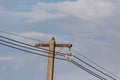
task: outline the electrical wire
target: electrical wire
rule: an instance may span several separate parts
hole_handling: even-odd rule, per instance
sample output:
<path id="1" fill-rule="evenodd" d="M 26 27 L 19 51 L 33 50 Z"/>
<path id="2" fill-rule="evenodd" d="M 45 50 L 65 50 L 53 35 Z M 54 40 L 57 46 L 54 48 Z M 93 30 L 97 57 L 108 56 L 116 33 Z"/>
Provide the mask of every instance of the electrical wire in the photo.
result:
<path id="1" fill-rule="evenodd" d="M 0 42 L 1 45 L 4 45 L 12 48 L 26 52 L 28 52 L 34 54 L 35 54 L 46 57 L 51 57 L 51 58 L 53 57 L 41 54 L 34 52 L 23 49 L 12 46 L 7 44 L 3 43 Z M 102 79 L 106 80 L 105 79 L 99 76 L 94 73 L 91 73 L 89 69 L 88 71 L 88 69 L 83 67 L 82 65 L 81 67 L 82 69 L 95 76 L 98 77 L 98 78 L 104 80 Z M 55 59 L 63 60 L 67 60 L 65 59 L 55 57 Z M 77 65 L 73 60 L 72 63 Z M 79 64 L 78 66 L 80 66 Z"/>
<path id="2" fill-rule="evenodd" d="M 0 35 L 0 37 L 11 41 L 19 43 L 25 45 L 35 48 L 45 50 L 51 52 L 52 52 L 54 51 L 50 51 L 50 50 L 38 47 L 36 47 L 32 45 L 25 43 L 12 39 L 5 37 Z M 61 54 L 55 54 L 58 55 L 62 55 L 60 56 L 68 55 L 64 53 L 60 53 Z M 55 52 L 55 53 L 59 53 L 58 52 Z"/>
<path id="3" fill-rule="evenodd" d="M 53 58 L 50 56 L 49 56 L 41 54 L 34 52 L 23 49 L 19 48 L 6 44 L 4 44 L 9 42 L 3 41 L 6 43 L 2 43 L 0 42 L 1 45 L 7 46 L 18 50 L 30 53 L 42 56 L 47 57 Z M 93 75 L 99 78 L 100 79 L 105 79 L 99 76 L 94 73 L 92 73 L 87 69 L 83 67 L 80 67 L 83 69 Z M 63 60 L 67 60 L 65 59 L 55 57 L 55 59 Z M 78 65 L 73 61 L 71 62 L 76 65 Z M 1 39 L 0 41 L 2 41 Z M 79 64 L 79 66 L 80 66 L 80 65 Z"/>
<path id="4" fill-rule="evenodd" d="M 90 67 L 94 69 L 108 77 L 114 80 L 116 80 L 116 79 L 109 75 L 98 69 L 91 65 L 79 58 L 75 56 L 74 55 L 75 58 L 84 63 Z"/>
<path id="5" fill-rule="evenodd" d="M 25 43 L 19 41 L 6 37 L 0 35 L 0 37 L 11 41 L 19 43 L 25 45 L 32 47 L 36 48 L 35 47 L 35 46 Z M 48 49 L 40 48 L 38 49 L 42 49 L 48 51 L 50 51 Z"/>
<path id="6" fill-rule="evenodd" d="M 88 69 L 80 64 L 73 60 L 71 60 L 72 63 L 85 71 L 94 76 L 100 79 L 101 80 L 108 80 L 103 77 Z"/>
<path id="7" fill-rule="evenodd" d="M 78 54 L 84 58 L 98 67 L 102 69 L 113 76 L 119 79 L 120 79 L 120 78 L 113 73 L 112 73 L 106 69 L 99 65 L 93 61 L 86 57 L 82 54 L 76 50 L 75 49 L 71 49 L 74 51 Z"/>
<path id="8" fill-rule="evenodd" d="M 3 36 L 0 35 L 0 37 L 8 40 L 16 42 L 22 44 L 32 47 L 34 47 L 35 48 L 35 46 L 25 43 L 12 39 L 11 39 L 7 37 Z M 17 36 L 25 38 L 25 36 L 22 36 L 11 33 L 3 31 L 0 31 L 1 32 L 8 34 Z M 63 56 L 68 55 L 68 54 L 60 52 L 56 52 L 55 51 L 56 55 L 62 55 Z M 44 48 L 36 47 L 36 48 L 41 49 L 51 52 L 53 52 L 49 50 Z M 30 39 L 32 38 L 26 37 L 29 39 Z M 35 39 L 31 39 L 33 40 L 35 40 Z M 60 53 L 60 54 L 56 54 L 58 53 Z M 44 40 L 44 42 L 45 42 L 45 41 Z"/>
<path id="9" fill-rule="evenodd" d="M 1 45 L 7 46 L 21 51 L 27 52 L 33 54 L 35 54 L 41 56 L 53 58 L 53 57 L 45 55 L 38 53 L 27 50 L 15 47 L 4 43 L 0 42 Z M 55 57 L 55 59 L 61 60 L 65 60 L 66 62 L 66 59 Z"/>
<path id="10" fill-rule="evenodd" d="M 32 48 L 21 45 L 10 42 L 0 39 L 0 41 L 10 44 L 24 48 L 31 49 L 31 50 L 43 52 L 48 53 L 47 51 L 44 51 Z"/>
<path id="11" fill-rule="evenodd" d="M 31 45 L 18 41 L 6 37 L 0 36 L 1 37 L 5 39 L 20 43 L 21 44 L 27 45 L 27 46 L 19 45 L 19 44 L 16 44 L 8 41 L 3 40 L 1 38 L 0 41 L 5 42 L 5 43 L 12 44 L 12 45 L 19 46 L 19 47 L 27 48 L 27 49 L 30 49 L 35 51 L 40 51 L 40 52 L 43 52 L 48 54 L 53 54 L 49 52 L 49 50 L 41 48 L 40 49 L 43 49 L 43 50 L 39 50 L 37 48 Z M 65 54 L 64 55 L 59 54 L 59 56 L 65 56 Z M 30 47 L 27 47 L 27 46 L 30 46 Z M 52 50 L 51 52 L 53 52 Z M 33 47 L 31 48 L 31 47 Z M 34 49 L 35 48 L 35 49 Z M 44 50 L 44 51 L 43 50 Z"/>
<path id="12" fill-rule="evenodd" d="M 91 65 L 81 59 L 75 56 L 74 56 L 77 59 L 83 62 L 84 63 L 91 67 L 94 69 L 109 77 L 112 78 L 112 79 L 117 80 L 114 78 L 108 75 L 109 75 L 97 69 L 98 69 Z M 29 47 L 22 46 L 17 44 L 11 43 L 6 41 L 8 41 L 0 40 L 4 42 L 9 43 L 18 46 L 34 50 L 37 51 L 48 53 L 49 50 L 45 49 L 42 48 L 43 50 L 46 50 L 46 51 L 42 51 L 37 49 L 29 48 Z M 21 44 L 24 44 L 24 45 L 30 46 L 30 47 L 34 47 L 35 48 L 34 46 L 2 36 L 0 36 L 0 37 L 8 40 L 10 40 Z M 60 56 L 65 56 L 65 54 L 64 55 L 60 55 Z M 40 48 L 41 49 L 41 48 Z M 47 51 L 47 52 L 46 51 Z"/>
<path id="13" fill-rule="evenodd" d="M 2 41 L 7 43 L 12 44 L 17 46 L 23 47 L 23 48 L 31 49 L 31 50 L 40 51 L 40 52 L 48 53 L 47 51 L 52 52 L 50 50 L 47 49 L 44 49 L 44 48 L 38 48 L 38 49 L 29 48 L 30 47 L 22 46 L 22 45 L 14 44 L 15 43 L 8 42 L 3 40 L 0 40 L 0 41 Z M 81 54 L 75 50 L 73 49 L 73 51 L 74 51 L 80 54 L 83 57 L 97 66 L 101 68 L 110 74 L 113 75 L 113 76 L 118 78 L 117 76 L 107 70 L 106 69 L 98 65 L 99 65 L 92 61 L 93 61 L 87 58 L 88 58 Z M 113 79 L 116 80 L 116 79 L 110 76 L 109 75 L 99 70 L 93 66 L 84 61 L 83 60 L 73 55 L 77 59 L 81 61 L 87 65 L 93 68 L 94 69 Z M 42 41 L 42 42 L 46 42 L 46 41 L 42 41 L 42 40 L 34 39 L 29 37 L 25 37 L 25 36 L 18 35 L 4 31 L 0 31 L 0 32 L 5 33 L 10 35 L 13 35 L 14 36 L 22 37 L 27 39 L 30 39 L 35 41 Z M 0 36 L 1 37 L 15 42 L 14 42 L 21 43 L 21 44 L 27 45 L 27 46 L 34 47 L 35 48 L 35 46 L 18 41 L 3 36 Z M 0 44 L 2 44 L 2 45 L 6 45 L 6 46 L 11 47 L 13 48 L 13 46 L 7 45 L 7 44 L 0 43 Z M 60 55 L 62 54 L 62 56 L 68 55 L 69 54 L 61 53 L 59 51 Z M 46 51 L 41 51 L 41 50 L 38 50 L 38 49 L 41 49 Z M 46 57 L 50 57 L 50 56 L 47 56 L 45 55 Z M 58 53 L 58 52 L 55 52 L 55 53 Z M 63 59 L 63 60 L 66 60 L 66 59 Z M 14 47 L 15 48 L 15 47 Z M 23 51 L 23 50 L 22 50 Z M 28 51 L 29 52 L 29 51 Z M 30 51 L 31 52 L 31 51 Z M 41 55 L 41 54 L 40 54 Z M 58 55 L 58 54 L 57 54 Z M 59 59 L 59 58 L 58 59 Z M 61 59 L 61 58 L 60 58 Z M 75 64 L 76 64 L 76 63 Z"/>
<path id="14" fill-rule="evenodd" d="M 12 33 L 0 30 L 1 33 L 3 33 L 15 36 L 24 38 L 36 41 L 43 42 L 47 42 L 45 41 L 36 39 L 24 36 L 19 35 Z"/>
<path id="15" fill-rule="evenodd" d="M 0 30 L 1 33 L 3 33 L 15 36 L 21 37 L 32 40 L 36 41 L 40 41 L 48 43 L 48 42 L 45 41 L 32 38 L 19 35 L 12 33 Z M 18 41 L 5 37 L 0 35 L 0 37 L 13 41 L 23 44 L 28 46 L 35 47 L 35 46 L 28 44 Z M 63 56 L 65 53 L 56 52 L 55 51 L 56 55 L 61 55 L 62 54 Z M 50 51 L 50 50 L 38 47 L 36 48 L 46 50 L 51 52 L 53 51 Z M 60 54 L 56 54 L 59 53 L 60 53 Z M 68 55 L 67 53 L 66 55 Z"/>

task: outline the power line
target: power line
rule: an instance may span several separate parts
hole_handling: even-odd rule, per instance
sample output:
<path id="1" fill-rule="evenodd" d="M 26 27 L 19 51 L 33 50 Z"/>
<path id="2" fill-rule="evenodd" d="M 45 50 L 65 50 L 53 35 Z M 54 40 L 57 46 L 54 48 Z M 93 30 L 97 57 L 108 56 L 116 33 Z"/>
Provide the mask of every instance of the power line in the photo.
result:
<path id="1" fill-rule="evenodd" d="M 9 42 L 1 39 L 1 38 L 0 41 L 5 42 L 5 43 L 11 44 L 16 46 L 23 47 L 23 48 L 31 49 L 31 50 L 40 51 L 40 52 L 45 52 L 46 53 L 46 51 L 37 50 L 29 47 L 23 46 L 22 45 L 15 44 L 16 43 Z M 26 52 L 26 51 L 31 53 L 31 51 L 26 50 L 18 48 L 6 44 L 1 43 L 2 45 L 5 45 L 9 47 L 11 47 L 16 49 L 21 50 Z M 12 39 L 7 38 L 2 36 L 0 36 L 1 37 L 10 40 Z M 46 56 L 46 55 L 42 55 L 42 56 Z M 58 59 L 61 59 L 61 58 L 58 58 Z M 13 39 L 12 41 L 14 41 Z M 35 52 L 34 54 L 36 54 Z M 64 59 L 65 61 L 66 59 Z M 21 42 L 20 43 L 21 43 Z M 47 52 L 48 53 L 48 52 Z M 63 60 L 63 59 L 62 59 Z"/>
<path id="2" fill-rule="evenodd" d="M 13 43 L 0 39 L 0 41 L 1 41 L 11 44 L 22 47 L 33 50 L 43 52 L 48 53 L 49 50 L 45 49 L 42 48 L 42 49 L 46 51 L 42 51 L 37 49 L 29 48 L 32 47 L 36 48 L 33 46 L 28 44 L 18 41 L 12 39 L 2 36 L 0 36 L 2 38 L 12 41 L 22 44 L 29 46 L 31 47 L 28 47 L 20 45 Z M 75 58 L 81 61 L 91 67 L 96 70 L 109 77 L 115 80 L 116 79 L 103 72 L 99 70 L 93 66 L 89 64 L 81 59 L 73 55 Z M 66 54 L 63 55 L 64 54 L 62 53 L 58 55 L 62 56 L 68 55 Z M 40 48 L 40 49 L 41 49 L 41 48 Z M 62 55 L 61 55 L 61 54 L 62 54 Z"/>
<path id="3" fill-rule="evenodd" d="M 7 44 L 3 43 L 0 42 L 1 45 L 4 45 L 18 50 L 30 53 L 42 56 L 47 57 L 51 57 L 46 55 L 45 55 L 34 52 L 23 49 L 12 46 Z M 84 70 L 95 76 L 101 78 L 99 79 L 104 79 L 102 78 L 94 73 L 94 74 L 89 71 L 87 71 L 89 70 L 85 68 L 85 70 L 83 67 Z M 65 59 L 63 59 L 61 58 L 55 57 L 55 59 L 63 60 L 67 60 Z M 75 64 L 77 63 L 72 63 Z M 2 41 L 1 39 L 0 41 Z"/>
<path id="4" fill-rule="evenodd" d="M 38 49 L 40 49 L 48 51 L 53 52 L 51 51 L 50 50 L 38 47 L 36 47 L 32 45 L 25 43 L 12 39 L 5 37 L 0 35 L 0 37 L 11 41 L 19 43 L 25 45 Z M 56 55 L 62 55 L 60 56 L 68 55 L 64 53 L 61 53 Z M 59 53 L 57 52 L 56 52 L 54 53 Z"/>
<path id="5" fill-rule="evenodd" d="M 108 76 L 108 77 L 114 79 L 112 80 L 116 80 L 116 79 L 109 75 L 98 69 L 91 65 L 79 58 L 75 56 L 74 55 L 75 58 L 84 63 L 92 68 L 105 75 Z"/>
<path id="6" fill-rule="evenodd" d="M 6 37 L 0 35 L 0 37 L 11 41 L 19 43 L 25 45 L 32 47 L 36 48 L 35 47 L 35 46 L 25 43 L 24 43 L 20 41 L 19 41 Z M 40 48 L 37 49 L 42 49 L 48 51 L 50 51 L 48 49 Z"/>
<path id="7" fill-rule="evenodd" d="M 5 37 L 0 35 L 0 37 L 8 40 L 22 44 L 27 46 L 35 48 L 44 50 L 49 51 L 48 49 L 40 48 L 34 46 L 26 43 L 24 43 L 20 41 L 15 40 L 10 38 Z"/>
<path id="8" fill-rule="evenodd" d="M 103 77 L 88 69 L 80 64 L 73 60 L 71 60 L 72 63 L 85 71 L 94 76 L 100 79 L 101 80 L 108 80 Z"/>
<path id="9" fill-rule="evenodd" d="M 29 46 L 29 47 L 24 46 L 13 43 L 0 39 L 0 41 L 11 44 L 17 46 L 29 49 L 36 51 L 38 51 L 46 53 L 51 52 L 50 50 L 42 48 L 37 48 L 35 46 L 28 44 L 15 40 L 2 36 L 0 36 L 2 38 L 13 41 L 14 42 L 15 42 Z M 103 72 L 99 70 L 93 66 L 89 64 L 81 59 L 73 55 L 70 56 L 73 56 L 80 61 L 81 61 L 87 65 L 98 71 L 107 76 L 115 80 L 116 80 L 116 79 Z M 3 31 L 0 31 L 0 32 L 5 33 L 7 34 L 16 36 L 21 37 L 28 39 L 31 39 L 32 40 L 46 42 L 44 41 L 35 39 L 23 36 L 14 34 L 12 33 L 7 32 Z M 111 74 L 116 77 L 114 74 L 105 69 L 94 62 L 81 54 L 75 50 L 74 51 L 78 53 L 86 59 L 88 60 L 97 66 L 103 69 L 107 72 Z M 30 52 L 32 51 L 30 51 L 22 49 L 15 47 L 12 46 L 7 44 L 1 43 L 0 44 L 16 49 L 17 49 L 22 51 L 32 53 Z M 90 72 L 91 71 L 78 63 L 72 60 L 72 63 L 80 67 L 81 65 L 81 68 L 85 69 L 85 72 L 86 70 L 89 74 Z M 103 78 L 103 77 L 96 75 L 94 72 L 92 73 L 91 74 L 100 78 L 103 80 Z M 58 55 L 63 56 L 64 56 L 69 54 L 62 53 Z M 50 56 L 39 54 L 42 56 L 46 57 L 50 57 Z M 56 59 L 65 60 L 67 59 L 59 58 L 56 57 Z M 37 49 L 30 48 L 31 47 L 33 47 Z M 33 54 L 37 54 L 34 52 L 32 52 Z M 42 49 L 42 50 L 38 50 L 38 49 Z M 42 51 L 43 49 L 45 51 Z M 56 52 L 54 53 L 59 53 L 57 52 Z M 105 77 L 104 79 L 105 80 Z"/>
<path id="10" fill-rule="evenodd" d="M 43 52 L 48 53 L 48 52 L 36 49 L 28 47 L 21 45 L 20 45 L 10 42 L 0 39 L 0 41 L 10 44 L 24 48 L 31 49 L 31 50 Z"/>
<path id="11" fill-rule="evenodd" d="M 3 33 L 15 36 L 24 38 L 36 41 L 45 42 L 47 41 L 45 41 L 36 39 L 24 36 L 19 35 L 12 33 L 4 31 L 2 31 L 0 30 L 1 33 Z"/>
<path id="12" fill-rule="evenodd" d="M 3 43 L 0 42 L 1 45 L 7 46 L 18 50 L 30 53 L 42 56 L 47 57 L 48 57 L 52 58 L 53 57 L 45 55 L 38 53 L 34 52 L 23 49 L 12 46 L 7 44 Z M 55 57 L 55 59 L 63 60 L 67 60 L 66 59 Z"/>
<path id="13" fill-rule="evenodd" d="M 25 36 L 18 35 L 16 34 L 0 30 L 0 32 L 5 33 L 5 34 L 9 34 L 9 35 L 18 36 L 18 37 L 22 37 L 27 39 L 34 40 L 34 41 L 42 41 L 42 42 L 45 42 L 48 43 L 49 42 L 43 41 L 43 40 L 38 40 L 38 39 L 30 38 L 30 37 L 25 37 Z M 0 37 L 19 43 L 21 43 L 21 44 L 27 45 L 27 46 L 35 47 L 35 46 L 18 41 L 21 41 L 14 40 L 6 37 L 8 37 L 2 36 L 0 35 Z M 45 49 L 45 48 L 36 47 L 36 48 L 38 48 L 38 49 L 43 49 L 43 50 L 50 51 L 51 50 Z M 57 55 L 65 54 L 66 53 L 56 54 Z M 55 52 L 55 53 L 60 53 L 60 52 Z M 66 55 L 67 55 L 67 54 Z"/>
<path id="14" fill-rule="evenodd" d="M 84 58 L 98 67 L 102 69 L 110 74 L 115 77 L 119 79 L 120 79 L 120 78 L 113 73 L 112 73 L 106 69 L 99 65 L 93 61 L 86 57 L 82 54 L 81 53 L 74 49 L 71 49 L 74 51 L 78 54 Z"/>

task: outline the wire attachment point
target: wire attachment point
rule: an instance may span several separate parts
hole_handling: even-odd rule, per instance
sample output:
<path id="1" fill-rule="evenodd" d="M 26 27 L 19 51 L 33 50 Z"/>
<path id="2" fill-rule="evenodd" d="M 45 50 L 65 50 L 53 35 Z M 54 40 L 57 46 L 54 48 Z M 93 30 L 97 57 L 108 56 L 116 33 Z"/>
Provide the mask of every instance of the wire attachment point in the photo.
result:
<path id="1" fill-rule="evenodd" d="M 71 61 L 73 58 L 72 51 L 71 53 L 71 48 L 69 48 L 69 50 L 67 54 L 66 56 L 65 54 L 65 58 L 67 58 L 67 60 L 71 62 Z"/>

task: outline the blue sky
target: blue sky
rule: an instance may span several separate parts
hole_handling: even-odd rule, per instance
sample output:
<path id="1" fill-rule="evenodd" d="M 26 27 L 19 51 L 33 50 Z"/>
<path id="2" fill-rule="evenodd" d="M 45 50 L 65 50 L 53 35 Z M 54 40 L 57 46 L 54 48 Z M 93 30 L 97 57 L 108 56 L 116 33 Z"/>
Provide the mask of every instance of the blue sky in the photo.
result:
<path id="1" fill-rule="evenodd" d="M 1 30 L 14 33 L 20 35 L 34 38 L 49 42 L 49 39 L 53 36 L 55 37 L 57 42 L 62 43 L 71 43 L 73 44 L 73 48 L 77 50 L 84 55 L 108 70 L 118 76 L 120 76 L 120 53 L 119 55 L 120 49 L 119 50 L 120 44 L 120 13 L 119 9 L 120 5 L 120 1 L 118 0 L 28 0 L 0 0 L 0 30 Z M 19 51 L 0 45 L 0 80 L 44 80 L 46 79 L 47 59 L 47 58 L 42 57 L 26 53 Z M 57 80 L 81 80 L 79 79 L 86 80 L 97 80 L 96 78 L 90 75 L 82 70 L 67 62 L 56 60 L 55 67 L 55 74 L 54 79 Z M 14 37 L 15 39 L 19 40 L 33 44 L 38 43 L 36 42 L 29 41 L 27 40 L 22 38 Z M 6 34 L 0 33 L 1 34 L 5 35 Z M 6 35 L 8 37 L 12 37 L 10 36 Z M 74 51 L 73 54 L 75 54 L 76 55 Z M 80 55 L 77 56 L 80 57 Z"/>

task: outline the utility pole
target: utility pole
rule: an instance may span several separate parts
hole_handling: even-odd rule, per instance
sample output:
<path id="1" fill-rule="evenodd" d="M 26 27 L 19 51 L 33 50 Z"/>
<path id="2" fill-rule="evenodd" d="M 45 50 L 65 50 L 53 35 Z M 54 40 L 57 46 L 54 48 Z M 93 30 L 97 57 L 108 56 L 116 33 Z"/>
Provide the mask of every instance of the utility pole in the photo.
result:
<path id="1" fill-rule="evenodd" d="M 49 57 L 48 58 L 48 62 L 47 75 L 47 80 L 53 80 L 54 66 L 55 50 L 55 47 L 66 47 L 71 48 L 72 46 L 72 44 L 56 44 L 55 38 L 53 37 L 52 37 L 49 43 L 50 44 L 42 43 L 38 43 L 34 46 L 39 47 L 49 47 L 49 51 L 50 49 L 48 56 L 51 56 Z"/>

